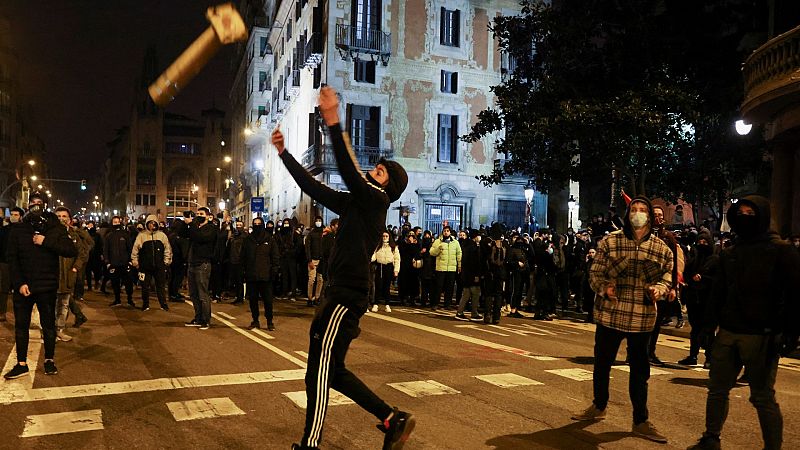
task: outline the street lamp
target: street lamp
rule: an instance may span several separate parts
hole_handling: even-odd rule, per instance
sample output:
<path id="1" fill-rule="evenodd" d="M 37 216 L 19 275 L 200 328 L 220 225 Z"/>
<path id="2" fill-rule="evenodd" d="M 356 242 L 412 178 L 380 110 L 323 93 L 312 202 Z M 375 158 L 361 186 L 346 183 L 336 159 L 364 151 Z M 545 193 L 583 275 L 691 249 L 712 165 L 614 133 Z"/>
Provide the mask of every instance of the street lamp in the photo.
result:
<path id="1" fill-rule="evenodd" d="M 220 211 L 221 212 L 223 212 L 225 210 L 226 202 L 223 200 L 222 200 L 218 203 L 218 207 Z"/>
<path id="2" fill-rule="evenodd" d="M 230 163 L 232 160 L 231 156 L 227 156 L 226 154 L 223 159 L 225 163 Z"/>
<path id="3" fill-rule="evenodd" d="M 534 197 L 535 191 L 535 187 L 531 180 L 528 181 L 524 188 L 524 194 L 526 201 L 526 222 L 529 234 L 531 232 L 532 222 L 531 223 L 532 209 L 532 204 Z"/>
<path id="4" fill-rule="evenodd" d="M 224 140 L 223 139 L 220 143 L 220 144 L 223 148 L 226 144 Z"/>
<path id="5" fill-rule="evenodd" d="M 740 119 L 735 122 L 735 128 L 738 134 L 742 136 L 749 134 L 752 128 L 752 124 L 747 124 L 744 120 Z"/>
<path id="6" fill-rule="evenodd" d="M 31 175 L 30 178 L 31 181 L 37 181 L 38 179 L 39 178 L 35 175 Z"/>
<path id="7" fill-rule="evenodd" d="M 35 160 L 32 159 L 28 161 L 27 164 L 32 167 L 35 166 L 36 163 Z"/>

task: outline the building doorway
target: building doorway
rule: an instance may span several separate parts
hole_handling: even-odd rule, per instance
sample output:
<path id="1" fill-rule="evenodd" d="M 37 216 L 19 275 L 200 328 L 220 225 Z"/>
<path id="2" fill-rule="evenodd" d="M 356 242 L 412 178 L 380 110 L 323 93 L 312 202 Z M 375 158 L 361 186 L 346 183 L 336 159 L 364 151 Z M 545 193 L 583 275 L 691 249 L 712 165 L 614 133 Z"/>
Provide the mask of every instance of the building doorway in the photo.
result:
<path id="1" fill-rule="evenodd" d="M 445 220 L 452 229 L 454 233 L 461 228 L 463 221 L 463 206 L 459 205 L 437 204 L 426 203 L 425 208 L 425 229 L 430 230 L 434 236 L 441 234 Z"/>

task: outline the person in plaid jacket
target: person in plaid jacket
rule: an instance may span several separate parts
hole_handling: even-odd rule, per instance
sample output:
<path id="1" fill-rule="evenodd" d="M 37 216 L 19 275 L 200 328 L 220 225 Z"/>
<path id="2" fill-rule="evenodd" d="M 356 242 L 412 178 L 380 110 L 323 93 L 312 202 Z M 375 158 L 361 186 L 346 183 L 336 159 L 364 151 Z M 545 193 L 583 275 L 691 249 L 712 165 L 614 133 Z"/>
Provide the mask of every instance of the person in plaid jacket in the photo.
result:
<path id="1" fill-rule="evenodd" d="M 595 337 L 593 383 L 594 397 L 593 404 L 580 413 L 573 416 L 573 420 L 597 420 L 605 418 L 609 395 L 609 375 L 622 340 L 626 338 L 630 365 L 630 396 L 633 407 L 633 433 L 656 442 L 668 442 L 648 420 L 647 399 L 647 383 L 650 373 L 648 347 L 651 333 L 656 323 L 657 311 L 656 302 L 667 294 L 672 281 L 673 255 L 668 246 L 651 232 L 655 219 L 652 205 L 646 197 L 638 196 L 631 201 L 624 217 L 623 229 L 611 233 L 600 242 L 590 273 L 590 285 L 597 294 L 594 307 L 594 318 L 597 325 Z"/>

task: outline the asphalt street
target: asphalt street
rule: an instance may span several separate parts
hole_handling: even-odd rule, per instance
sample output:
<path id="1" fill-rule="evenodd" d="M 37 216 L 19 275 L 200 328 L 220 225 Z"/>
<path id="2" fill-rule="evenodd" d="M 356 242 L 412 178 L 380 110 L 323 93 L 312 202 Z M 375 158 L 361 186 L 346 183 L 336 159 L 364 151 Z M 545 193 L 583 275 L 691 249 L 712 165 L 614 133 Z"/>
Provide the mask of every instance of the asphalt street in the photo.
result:
<path id="1" fill-rule="evenodd" d="M 74 341 L 57 343 L 56 360 L 60 374 L 46 377 L 42 371 L 41 339 L 34 339 L 29 352 L 29 362 L 39 361 L 34 375 L 0 383 L 0 448 L 19 449 L 133 448 L 244 448 L 287 449 L 301 437 L 305 410 L 304 378 L 309 325 L 314 311 L 302 302 L 275 301 L 275 332 L 245 329 L 251 320 L 248 305 L 213 304 L 214 322 L 208 331 L 183 326 L 193 316 L 191 304 L 171 303 L 169 313 L 155 307 L 146 313 L 128 307 L 108 308 L 109 297 L 87 292 L 84 310 L 90 321 L 79 329 L 67 328 Z M 368 313 L 361 321 L 361 336 L 353 342 L 347 357 L 349 368 L 389 404 L 414 413 L 419 423 L 405 449 L 616 449 L 685 448 L 696 441 L 704 427 L 707 372 L 700 368 L 686 368 L 672 364 L 652 371 L 649 386 L 650 419 L 671 441 L 667 444 L 655 444 L 632 435 L 624 344 L 618 356 L 619 366 L 612 370 L 611 397 L 607 420 L 595 423 L 577 423 L 569 415 L 588 406 L 592 398 L 591 372 L 594 326 L 571 320 L 543 322 L 505 317 L 499 326 L 453 320 L 454 311 L 397 307 L 391 312 Z M 322 449 L 380 449 L 383 435 L 375 428 L 378 420 L 334 392 L 325 425 Z M 747 386 L 732 390 L 730 413 L 723 435 L 724 448 L 762 448 L 756 412 L 748 402 Z M 795 425 L 800 417 L 800 361 L 782 359 L 776 389 L 785 420 L 784 448 L 800 448 L 800 431 Z M 674 336 L 661 336 L 658 352 L 663 361 L 677 361 L 687 354 L 688 340 Z M 13 325 L 9 322 L 0 324 L 0 352 L 7 368 L 15 362 Z"/>

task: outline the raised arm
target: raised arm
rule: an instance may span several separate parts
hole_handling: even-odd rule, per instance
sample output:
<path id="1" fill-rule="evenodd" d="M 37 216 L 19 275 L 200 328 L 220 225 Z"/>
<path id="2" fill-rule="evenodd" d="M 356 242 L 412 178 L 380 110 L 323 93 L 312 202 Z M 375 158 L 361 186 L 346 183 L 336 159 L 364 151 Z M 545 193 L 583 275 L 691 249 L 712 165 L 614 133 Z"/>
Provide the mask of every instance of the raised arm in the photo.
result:
<path id="1" fill-rule="evenodd" d="M 272 142 L 278 151 L 279 156 L 286 168 L 303 192 L 307 194 L 312 198 L 340 216 L 348 200 L 348 193 L 335 190 L 325 185 L 316 179 L 303 167 L 296 160 L 289 152 L 285 151 L 284 138 L 279 128 L 272 133 Z"/>

